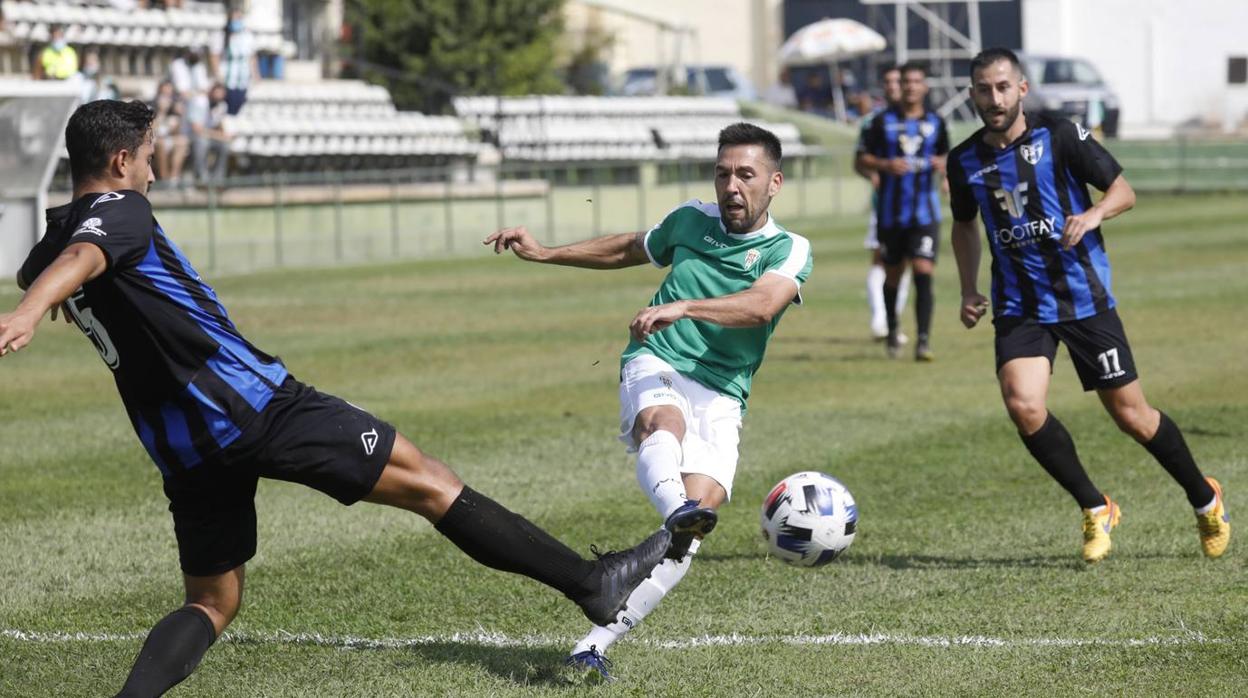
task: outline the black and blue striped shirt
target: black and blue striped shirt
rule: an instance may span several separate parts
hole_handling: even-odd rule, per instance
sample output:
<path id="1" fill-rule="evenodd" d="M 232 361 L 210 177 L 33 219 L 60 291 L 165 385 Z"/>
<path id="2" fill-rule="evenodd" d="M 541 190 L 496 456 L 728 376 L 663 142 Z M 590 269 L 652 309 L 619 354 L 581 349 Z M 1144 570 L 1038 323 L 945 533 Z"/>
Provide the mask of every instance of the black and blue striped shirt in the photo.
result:
<path id="1" fill-rule="evenodd" d="M 113 372 L 115 382 L 133 426 L 149 455 L 166 477 L 193 468 L 237 439 L 266 406 L 288 373 L 280 360 L 253 347 L 237 330 L 211 287 L 206 284 L 154 219 L 149 201 L 137 191 L 86 194 L 69 204 L 48 211 L 48 232 L 32 251 L 21 269 L 22 278 L 32 282 L 69 244 L 84 242 L 98 246 L 107 257 L 108 269 L 73 294 L 67 302 L 70 315 Z"/>
<path id="2" fill-rule="evenodd" d="M 878 112 L 860 138 L 859 150 L 881 159 L 905 158 L 911 170 L 902 176 L 880 172 L 876 204 L 877 224 L 884 229 L 905 228 L 930 225 L 941 221 L 941 209 L 938 196 L 939 174 L 931 165 L 932 157 L 948 154 L 949 142 L 945 121 L 936 113 L 926 112 L 919 118 L 906 118 L 900 107 L 893 107 Z"/>
<path id="3" fill-rule="evenodd" d="M 992 256 L 992 295 L 994 316 L 1030 317 L 1047 324 L 1087 318 L 1114 308 L 1110 267 L 1100 228 L 1091 230 L 1070 250 L 1061 249 L 1060 239 L 1066 218 L 1086 211 L 1093 205 L 1087 189 L 1088 183 L 1104 192 L 1123 170 L 1119 164 L 1085 129 L 1061 118 L 1027 116 L 1027 131 L 1000 151 L 983 142 L 983 128 L 952 150 L 948 160 L 951 201 L 954 220 L 969 221 L 980 215 L 984 222 Z"/>

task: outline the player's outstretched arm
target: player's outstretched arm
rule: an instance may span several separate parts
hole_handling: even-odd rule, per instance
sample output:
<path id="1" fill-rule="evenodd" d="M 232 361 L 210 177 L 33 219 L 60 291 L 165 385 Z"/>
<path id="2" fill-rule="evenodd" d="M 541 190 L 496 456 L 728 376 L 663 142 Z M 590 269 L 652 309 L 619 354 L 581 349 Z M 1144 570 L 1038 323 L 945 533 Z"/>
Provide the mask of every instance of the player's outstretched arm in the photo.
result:
<path id="1" fill-rule="evenodd" d="M 1068 217 L 1065 222 L 1061 238 L 1061 243 L 1064 249 L 1069 249 L 1078 244 L 1086 232 L 1098 228 L 1103 221 L 1111 219 L 1133 208 L 1136 200 L 1135 191 L 1120 173 L 1109 186 L 1101 200 L 1083 213 Z"/>
<path id="2" fill-rule="evenodd" d="M 766 273 L 749 288 L 740 292 L 716 298 L 679 301 L 645 308 L 638 313 L 630 325 L 630 334 L 639 341 L 668 327 L 679 320 L 687 318 L 711 323 L 726 327 L 754 327 L 767 324 L 796 297 L 798 288 L 793 279 L 776 273 Z"/>
<path id="3" fill-rule="evenodd" d="M 89 243 L 76 243 L 66 248 L 35 280 L 12 313 L 0 314 L 0 357 L 19 350 L 29 344 L 35 333 L 35 329 L 45 313 L 58 306 L 87 281 L 95 278 L 107 269 L 107 260 L 102 250 L 97 246 Z"/>
<path id="4" fill-rule="evenodd" d="M 954 221 L 952 226 L 951 240 L 960 280 L 962 299 L 960 309 L 960 319 L 967 328 L 973 328 L 987 311 L 989 306 L 989 299 L 978 292 L 977 282 L 981 253 L 981 244 L 977 222 L 973 219 L 968 221 Z"/>
<path id="5" fill-rule="evenodd" d="M 596 269 L 614 269 L 640 265 L 649 262 L 644 246 L 645 233 L 627 233 L 602 236 L 558 247 L 545 247 L 534 238 L 524 226 L 502 229 L 485 238 L 483 245 L 492 245 L 496 254 L 509 249 L 518 257 L 528 261 Z"/>

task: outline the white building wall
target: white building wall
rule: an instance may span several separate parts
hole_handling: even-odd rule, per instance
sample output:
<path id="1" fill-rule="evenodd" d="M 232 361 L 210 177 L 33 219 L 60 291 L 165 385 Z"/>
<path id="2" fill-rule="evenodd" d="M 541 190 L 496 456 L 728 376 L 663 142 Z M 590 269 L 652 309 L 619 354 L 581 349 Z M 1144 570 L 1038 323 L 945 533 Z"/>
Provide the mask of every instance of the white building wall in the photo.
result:
<path id="1" fill-rule="evenodd" d="M 1170 128 L 1194 119 L 1206 124 L 1241 123 L 1248 114 L 1248 102 L 1243 85 L 1229 90 L 1226 82 L 1228 57 L 1248 55 L 1248 0 L 1022 0 L 1023 47 L 1026 52 L 1078 56 L 1091 60 L 1120 99 L 1122 128 L 1128 133 Z"/>
<path id="2" fill-rule="evenodd" d="M 775 54 L 784 38 L 781 25 L 782 0 L 622 0 L 605 3 L 584 3 L 573 1 L 567 4 L 565 11 L 568 31 L 574 36 L 579 35 L 592 15 L 616 39 L 609 56 L 612 75 L 619 75 L 631 67 L 652 66 L 673 60 L 675 44 L 671 33 L 661 32 L 648 22 L 602 8 L 601 4 L 614 4 L 673 23 L 693 26 L 695 35 L 683 39 L 681 58 L 682 62 L 733 66 L 752 80 L 760 91 L 775 80 L 778 70 Z"/>

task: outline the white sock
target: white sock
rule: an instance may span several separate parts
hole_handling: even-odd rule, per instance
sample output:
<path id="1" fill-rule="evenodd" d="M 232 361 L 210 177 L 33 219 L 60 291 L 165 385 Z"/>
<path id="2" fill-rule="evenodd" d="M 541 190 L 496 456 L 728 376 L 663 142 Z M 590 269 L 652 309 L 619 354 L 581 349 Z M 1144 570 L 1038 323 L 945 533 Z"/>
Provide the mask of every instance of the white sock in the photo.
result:
<path id="1" fill-rule="evenodd" d="M 607 626 L 593 626 L 586 635 L 572 650 L 572 655 L 595 647 L 599 653 L 604 654 L 611 645 L 641 622 L 686 574 L 696 551 L 700 545 L 700 540 L 695 539 L 690 545 L 689 552 L 678 564 L 675 560 L 665 559 L 655 567 L 650 576 L 637 587 L 629 597 L 624 610 L 617 621 Z"/>
<path id="2" fill-rule="evenodd" d="M 672 432 L 661 430 L 655 432 L 639 445 L 636 474 L 639 485 L 649 498 L 656 509 L 664 519 L 686 502 L 687 498 L 680 469 L 683 459 L 681 444 Z"/>
<path id="3" fill-rule="evenodd" d="M 1103 513 L 1106 509 L 1108 505 L 1100 505 L 1087 510 L 1096 517 Z"/>
<path id="4" fill-rule="evenodd" d="M 883 289 L 886 274 L 882 266 L 873 264 L 870 268 L 867 277 L 866 285 L 868 305 L 871 315 L 871 328 L 874 334 L 884 334 L 887 330 L 887 322 L 884 304 Z"/>
<path id="5" fill-rule="evenodd" d="M 1198 508 L 1194 511 L 1198 515 L 1202 515 L 1207 513 L 1213 510 L 1217 503 L 1217 498 L 1216 493 L 1214 497 L 1207 505 Z"/>
<path id="6" fill-rule="evenodd" d="M 910 287 L 912 272 L 908 266 L 904 272 L 898 283 L 898 292 L 896 306 L 896 312 L 899 318 L 903 314 L 908 298 L 908 294 Z"/>

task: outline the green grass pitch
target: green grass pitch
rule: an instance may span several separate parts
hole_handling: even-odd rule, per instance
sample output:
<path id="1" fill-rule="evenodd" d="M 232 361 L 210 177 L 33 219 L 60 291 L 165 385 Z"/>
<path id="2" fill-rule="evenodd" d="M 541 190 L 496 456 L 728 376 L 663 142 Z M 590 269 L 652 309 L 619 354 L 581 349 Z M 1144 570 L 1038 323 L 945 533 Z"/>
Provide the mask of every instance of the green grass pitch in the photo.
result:
<path id="1" fill-rule="evenodd" d="M 992 329 L 964 330 L 956 321 L 957 284 L 947 240 L 937 274 L 936 363 L 889 362 L 867 337 L 861 219 L 790 223 L 812 239 L 816 260 L 804 307 L 787 312 L 757 380 L 743 434 L 735 497 L 684 581 L 640 628 L 610 652 L 620 682 L 594 691 L 614 695 L 1228 695 L 1240 692 L 1248 672 L 1248 569 L 1244 528 L 1218 562 L 1200 557 L 1193 516 L 1176 484 L 1083 393 L 1064 353 L 1057 363 L 1049 404 L 1068 426 L 1094 479 L 1125 511 L 1110 559 L 1091 569 L 1079 561 L 1079 511 L 1022 448 L 1000 404 L 992 371 Z M 598 272 L 528 265 L 482 253 L 470 259 L 221 278 L 215 286 L 247 337 L 282 357 L 297 377 L 383 415 L 421 447 L 448 460 L 469 483 L 540 523 L 578 550 L 632 545 L 658 524 L 616 440 L 616 370 L 628 323 L 662 277 L 656 269 Z M 588 624 L 570 603 L 534 582 L 478 567 L 414 515 L 364 504 L 347 509 L 300 486 L 264 481 L 259 489 L 260 552 L 249 566 L 244 610 L 176 696 L 301 696 L 574 695 L 586 689 L 562 685 L 557 665 Z M 148 627 L 182 600 L 173 534 L 157 474 L 131 432 L 107 371 L 75 329 L 46 323 L 30 349 L 0 362 L 0 696 L 100 696 L 117 690 Z M 1234 524 L 1248 511 L 1248 326 L 1248 199 L 1143 197 L 1137 210 L 1105 226 L 1116 292 L 1148 396 L 1183 427 L 1200 464 L 1225 483 Z M 844 557 L 822 570 L 793 569 L 766 557 L 757 526 L 760 499 L 779 478 L 802 469 L 821 469 L 841 478 L 857 497 L 862 518 L 856 543 Z M 18 296 L 6 290 L 0 304 L 10 309 Z"/>

